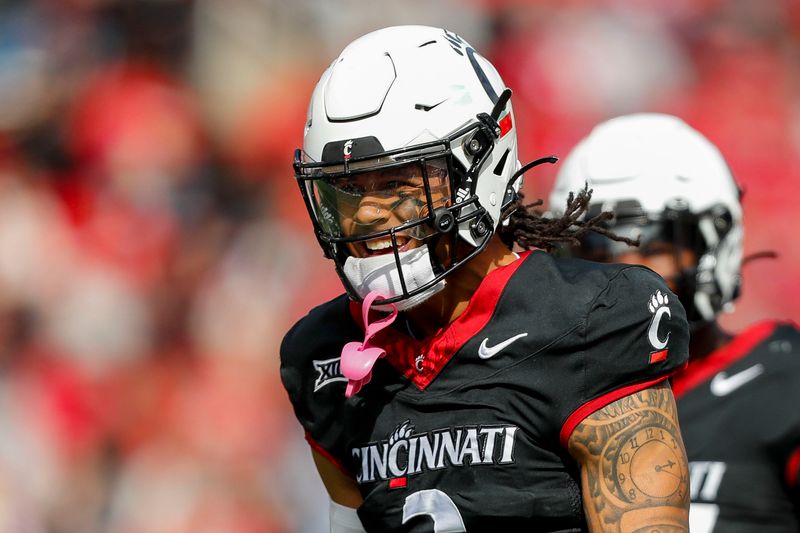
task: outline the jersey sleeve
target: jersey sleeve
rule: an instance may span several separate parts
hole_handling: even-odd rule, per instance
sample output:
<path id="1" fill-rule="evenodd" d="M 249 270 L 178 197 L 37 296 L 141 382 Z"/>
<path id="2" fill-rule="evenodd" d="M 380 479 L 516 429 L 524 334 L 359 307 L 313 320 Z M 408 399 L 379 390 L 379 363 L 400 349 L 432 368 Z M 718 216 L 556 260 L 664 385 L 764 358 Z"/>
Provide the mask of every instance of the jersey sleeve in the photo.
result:
<path id="1" fill-rule="evenodd" d="M 669 289 L 662 278 L 648 269 L 636 266 L 628 266 L 619 270 L 591 303 L 585 320 L 582 343 L 582 357 L 583 377 L 578 395 L 579 403 L 570 406 L 568 415 L 561 429 L 560 440 L 565 447 L 572 430 L 590 414 L 614 401 L 665 380 L 688 361 L 689 330 L 685 312 L 677 297 Z"/>
<path id="2" fill-rule="evenodd" d="M 346 454 L 347 444 L 347 431 L 346 422 L 349 418 L 349 407 L 344 395 L 346 380 L 340 373 L 339 361 L 342 345 L 358 336 L 357 326 L 348 319 L 346 300 L 342 302 L 333 301 L 325 308 L 318 308 L 302 319 L 287 333 L 281 344 L 281 378 L 298 420 L 305 431 L 307 441 L 317 451 L 326 457 L 341 470 L 348 474 Z"/>

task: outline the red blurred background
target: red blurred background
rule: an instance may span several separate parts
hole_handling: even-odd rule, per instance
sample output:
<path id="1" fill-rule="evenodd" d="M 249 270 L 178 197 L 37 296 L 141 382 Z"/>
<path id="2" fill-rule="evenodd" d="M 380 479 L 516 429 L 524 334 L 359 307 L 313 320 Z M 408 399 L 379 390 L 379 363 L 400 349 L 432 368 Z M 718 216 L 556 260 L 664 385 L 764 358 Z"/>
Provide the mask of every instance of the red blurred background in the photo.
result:
<path id="1" fill-rule="evenodd" d="M 403 23 L 441 24 L 461 34 L 495 63 L 514 93 L 522 160 L 566 152 L 600 120 L 635 111 L 665 111 L 681 116 L 718 144 L 745 190 L 746 253 L 775 250 L 777 259 L 755 261 L 745 266 L 743 296 L 724 324 L 734 330 L 761 318 L 800 318 L 800 250 L 792 236 L 800 221 L 796 200 L 800 187 L 800 4 L 791 0 L 556 1 L 474 0 L 470 2 L 406 0 L 384 5 L 361 0 L 160 0 L 34 0 L 0 2 L 0 309 L 0 532 L 310 532 L 326 530 L 327 501 L 278 378 L 278 345 L 285 330 L 311 306 L 341 292 L 339 282 L 315 242 L 291 172 L 292 149 L 300 145 L 306 104 L 318 76 L 346 42 L 374 28 Z M 556 170 L 549 167 L 528 175 L 525 186 L 529 198 L 547 196 Z"/>

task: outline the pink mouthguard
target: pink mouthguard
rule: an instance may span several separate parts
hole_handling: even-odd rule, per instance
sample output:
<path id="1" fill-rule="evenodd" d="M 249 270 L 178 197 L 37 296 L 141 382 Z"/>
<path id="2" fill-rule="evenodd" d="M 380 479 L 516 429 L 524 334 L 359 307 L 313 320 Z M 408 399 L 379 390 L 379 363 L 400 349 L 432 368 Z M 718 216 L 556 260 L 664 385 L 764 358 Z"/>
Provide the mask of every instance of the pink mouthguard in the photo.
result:
<path id="1" fill-rule="evenodd" d="M 372 368 L 376 361 L 387 354 L 384 349 L 370 344 L 370 340 L 379 332 L 393 323 L 397 316 L 398 312 L 396 307 L 392 305 L 393 311 L 387 316 L 370 324 L 368 320 L 370 308 L 376 298 L 383 297 L 377 292 L 373 291 L 366 296 L 362 304 L 362 313 L 365 332 L 364 342 L 349 342 L 342 348 L 340 366 L 342 374 L 349 380 L 344 395 L 348 398 L 359 392 L 362 387 L 369 382 L 372 376 Z"/>

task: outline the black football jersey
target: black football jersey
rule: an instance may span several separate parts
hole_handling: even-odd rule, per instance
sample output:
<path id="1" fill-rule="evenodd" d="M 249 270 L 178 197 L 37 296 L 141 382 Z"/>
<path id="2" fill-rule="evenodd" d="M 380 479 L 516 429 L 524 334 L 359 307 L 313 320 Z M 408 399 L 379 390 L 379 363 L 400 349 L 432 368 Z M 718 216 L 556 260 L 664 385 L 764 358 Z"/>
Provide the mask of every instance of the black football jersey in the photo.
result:
<path id="1" fill-rule="evenodd" d="M 598 264 L 574 259 L 558 259 L 538 250 L 490 273 L 476 291 L 464 313 L 432 337 L 418 342 L 406 333 L 401 319 L 372 339 L 388 353 L 374 365 L 372 380 L 357 394 L 345 400 L 345 379 L 339 371 L 339 356 L 344 343 L 364 340 L 359 308 L 342 296 L 314 309 L 288 332 L 281 346 L 281 375 L 298 418 L 305 429 L 309 443 L 357 481 L 364 501 L 357 511 L 366 531 L 530 531 L 585 531 L 578 469 L 565 448 L 571 432 L 587 415 L 612 401 L 662 381 L 687 362 L 688 328 L 683 308 L 658 275 L 642 267 Z"/>
<path id="2" fill-rule="evenodd" d="M 692 533 L 776 532 L 799 532 L 800 490 L 797 485 L 800 474 L 800 332 L 794 325 L 765 322 L 753 326 L 741 333 L 725 346 L 697 362 L 693 361 L 673 379 L 673 388 L 677 401 L 680 422 L 690 464 L 691 507 L 690 520 Z"/>

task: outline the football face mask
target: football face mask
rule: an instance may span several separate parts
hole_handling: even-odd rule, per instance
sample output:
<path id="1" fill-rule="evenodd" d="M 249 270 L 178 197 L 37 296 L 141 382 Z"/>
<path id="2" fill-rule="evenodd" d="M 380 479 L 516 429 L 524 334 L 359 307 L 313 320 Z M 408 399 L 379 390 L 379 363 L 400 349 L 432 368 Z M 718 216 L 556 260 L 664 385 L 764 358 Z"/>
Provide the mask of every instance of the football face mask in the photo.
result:
<path id="1" fill-rule="evenodd" d="M 456 210 L 463 208 L 463 203 L 455 207 L 453 199 L 454 181 L 451 159 L 443 155 L 417 154 L 406 159 L 385 157 L 357 160 L 340 165 L 295 161 L 297 176 L 320 243 L 328 256 L 335 260 L 339 274 L 349 294 L 356 299 L 363 299 L 369 292 L 378 291 L 383 297 L 381 304 L 396 303 L 401 310 L 411 308 L 444 287 L 443 279 L 457 261 L 457 225 Z"/>

